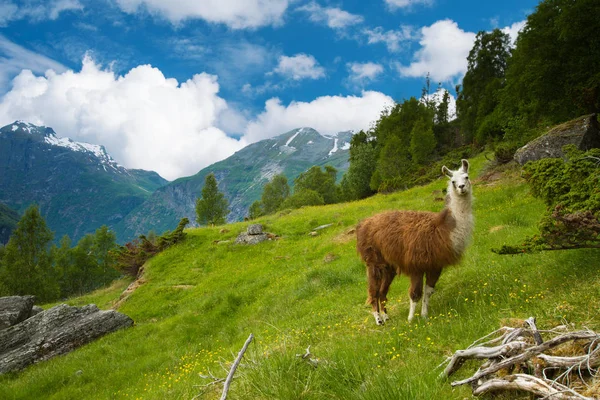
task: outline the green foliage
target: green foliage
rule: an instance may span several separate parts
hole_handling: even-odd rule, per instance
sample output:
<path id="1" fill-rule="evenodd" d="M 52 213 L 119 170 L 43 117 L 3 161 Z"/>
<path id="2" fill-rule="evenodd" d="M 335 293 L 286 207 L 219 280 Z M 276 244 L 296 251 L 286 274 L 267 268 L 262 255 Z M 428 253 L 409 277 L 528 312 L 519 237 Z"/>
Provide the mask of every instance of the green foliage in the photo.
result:
<path id="1" fill-rule="evenodd" d="M 480 31 L 476 37 L 475 43 L 468 56 L 468 67 L 462 84 L 462 88 L 457 97 L 457 113 L 460 120 L 463 135 L 469 144 L 474 138 L 480 143 L 484 143 L 490 133 L 496 132 L 497 125 L 495 121 L 485 122 L 488 126 L 481 129 L 481 125 L 492 112 L 498 103 L 498 94 L 503 85 L 508 61 L 510 57 L 510 40 L 509 35 L 496 28 L 491 32 Z M 493 125 L 494 129 L 490 129 Z"/>
<path id="2" fill-rule="evenodd" d="M 402 140 L 398 137 L 392 136 L 385 143 L 381 149 L 377 162 L 375 171 L 372 177 L 370 185 L 372 189 L 385 192 L 389 191 L 389 186 L 393 190 L 407 187 L 408 183 L 409 175 L 413 172 L 414 166 L 411 160 L 410 155 L 409 146 L 404 145 Z"/>
<path id="3" fill-rule="evenodd" d="M 247 228 L 247 223 L 231 224 L 229 233 L 222 233 L 220 227 L 186 230 L 186 240 L 151 259 L 145 267 L 144 281 L 118 309 L 135 320 L 136 327 L 115 332 L 64 356 L 31 366 L 20 373 L 0 375 L 0 399 L 109 399 L 113 398 L 176 399 L 220 399 L 223 384 L 214 384 L 210 374 L 223 379 L 227 373 L 220 365 L 231 363 L 251 332 L 255 337 L 237 371 L 227 398 L 242 400 L 291 399 L 368 399 L 455 400 L 473 397 L 469 385 L 451 387 L 449 380 L 439 380 L 437 366 L 458 349 L 464 349 L 481 337 L 512 321 L 536 316 L 539 329 L 548 329 L 566 323 L 598 331 L 600 323 L 590 310 L 590 304 L 600 304 L 600 275 L 597 250 L 586 249 L 567 252 L 548 252 L 516 257 L 501 257 L 488 250 L 497 243 L 532 234 L 543 211 L 543 202 L 529 195 L 528 186 L 511 170 L 512 176 L 475 187 L 475 236 L 459 266 L 444 270 L 431 301 L 429 319 L 407 323 L 409 278 L 397 276 L 389 292 L 389 321 L 382 327 L 376 326 L 364 302 L 366 297 L 365 269 L 356 252 L 355 236 L 347 233 L 362 219 L 391 208 L 437 211 L 443 206 L 430 195 L 445 186 L 444 180 L 390 195 L 376 195 L 362 201 L 294 210 L 284 215 L 278 213 L 258 219 L 282 239 L 251 246 L 235 245 L 232 239 Z M 69 304 L 94 304 L 110 308 L 131 280 L 119 280 L 115 285 L 83 297 L 67 300 Z M 471 177 L 475 180 L 485 159 L 481 156 L 471 158 Z M 295 354 L 304 354 L 310 345 L 311 357 L 319 360 L 317 369 Z M 334 223 L 314 237 L 306 234 L 316 226 Z M 464 376 L 472 375 L 478 366 L 466 362 Z M 503 398 L 516 398 L 520 394 L 512 393 Z M 229 238 L 229 243 L 213 244 Z"/>
<path id="4" fill-rule="evenodd" d="M 304 206 L 313 206 L 324 205 L 325 202 L 321 194 L 314 190 L 308 189 L 301 189 L 298 191 L 296 191 L 283 202 L 281 208 L 284 209 L 295 209 L 300 208 Z"/>
<path id="5" fill-rule="evenodd" d="M 196 204 L 196 213 L 197 217 L 196 221 L 201 225 L 220 225 L 226 223 L 226 217 L 230 211 L 228 208 L 229 204 L 223 193 L 218 190 L 217 182 L 213 173 L 211 173 L 206 176 L 204 186 L 202 190 L 202 197 L 197 199 Z"/>
<path id="6" fill-rule="evenodd" d="M 110 252 L 110 256 L 115 259 L 115 268 L 120 272 L 135 277 L 137 276 L 141 268 L 150 258 L 164 250 L 184 240 L 186 235 L 184 229 L 189 223 L 188 218 L 182 218 L 176 228 L 173 232 L 167 231 L 152 241 L 144 235 L 140 235 L 139 238 L 127 243 L 123 246 L 119 246 L 114 250 Z"/>
<path id="7" fill-rule="evenodd" d="M 0 203 L 0 245 L 3 245 L 7 243 L 11 233 L 15 228 L 20 218 L 18 213 L 14 210 L 8 207 L 2 203 Z"/>
<path id="8" fill-rule="evenodd" d="M 313 191 L 320 195 L 324 202 L 324 204 L 332 204 L 338 201 L 338 195 L 336 185 L 337 170 L 333 166 L 326 165 L 322 171 L 320 166 L 313 166 L 307 171 L 299 175 L 294 181 L 294 194 L 302 192 L 301 198 L 309 198 L 316 199 L 312 194 L 308 195 L 306 193 Z M 290 202 L 292 203 L 296 200 Z"/>
<path id="9" fill-rule="evenodd" d="M 424 120 L 420 120 L 415 123 L 411 132 L 410 151 L 413 162 L 419 165 L 423 165 L 430 161 L 436 146 L 436 141 L 433 130 L 433 124 Z"/>
<path id="10" fill-rule="evenodd" d="M 58 247 L 54 246 L 52 249 L 55 267 L 59 281 L 61 297 L 68 297 L 74 295 L 80 295 L 106 285 L 114 280 L 120 275 L 115 269 L 116 262 L 112 253 L 117 247 L 115 233 L 104 225 L 96 230 L 95 234 L 88 234 L 81 238 L 75 247 L 71 247 L 71 239 L 66 235 L 62 238 Z"/>
<path id="11" fill-rule="evenodd" d="M 264 186 L 261 198 L 262 213 L 267 214 L 271 214 L 278 210 L 283 202 L 290 195 L 290 189 L 287 178 L 284 174 L 275 175 L 272 180 Z"/>
<path id="12" fill-rule="evenodd" d="M 584 153 L 576 149 L 572 144 L 563 148 L 568 157 L 567 161 L 560 159 L 544 159 L 534 162 L 527 163 L 524 167 L 524 175 L 530 185 L 533 195 L 542 199 L 545 203 L 548 211 L 539 223 L 540 234 L 526 239 L 521 245 L 504 246 L 493 251 L 503 254 L 511 254 L 531 251 L 569 249 L 587 247 L 600 247 L 600 149 L 593 149 Z"/>
<path id="13" fill-rule="evenodd" d="M 600 39 L 597 33 L 600 26 L 600 21 L 597 17 L 600 13 L 600 3 L 594 0 L 546 0 L 539 3 L 534 12 L 528 16 L 526 25 L 520 33 L 506 72 L 506 86 L 502 91 L 500 105 L 503 113 L 509 117 L 519 115 L 523 116 L 531 128 L 545 120 L 551 123 L 562 122 L 587 113 L 600 111 L 600 72 L 594 66 L 600 65 Z"/>
<path id="14" fill-rule="evenodd" d="M 248 217 L 251 220 L 255 219 L 265 214 L 263 210 L 261 201 L 255 200 L 257 201 L 253 202 L 249 208 L 249 212 Z"/>
<path id="15" fill-rule="evenodd" d="M 513 144 L 509 142 L 505 142 L 499 144 L 495 147 L 494 154 L 496 162 L 500 164 L 504 164 L 509 162 L 514 159 L 514 155 L 519 146 Z"/>
<path id="16" fill-rule="evenodd" d="M 19 221 L 16 228 L 13 232 L 8 243 L 5 247 L 0 268 L 0 280 L 5 291 L 11 295 L 34 295 L 41 301 L 50 301 L 59 297 L 59 288 L 56 273 L 52 265 L 52 257 L 50 246 L 53 239 L 53 234 L 47 226 L 36 205 L 32 205 L 25 212 Z"/>
<path id="17" fill-rule="evenodd" d="M 366 141 L 355 141 L 353 137 L 350 149 L 350 165 L 346 173 L 343 177 L 341 184 L 342 197 L 347 201 L 356 200 L 368 197 L 373 194 L 373 190 L 371 190 L 370 185 L 371 178 L 376 168 L 376 150 L 374 145 Z"/>

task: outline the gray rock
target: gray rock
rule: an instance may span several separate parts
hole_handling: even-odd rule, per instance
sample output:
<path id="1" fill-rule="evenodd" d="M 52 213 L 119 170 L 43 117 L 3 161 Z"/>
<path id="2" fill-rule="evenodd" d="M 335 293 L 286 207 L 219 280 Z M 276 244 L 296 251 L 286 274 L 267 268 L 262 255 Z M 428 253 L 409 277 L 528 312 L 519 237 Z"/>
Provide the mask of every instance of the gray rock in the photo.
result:
<path id="1" fill-rule="evenodd" d="M 73 307 L 63 304 L 39 313 L 24 321 L 0 332 L 0 374 L 23 369 L 31 364 L 46 360 L 58 355 L 67 353 L 104 335 L 119 329 L 132 326 L 134 321 L 127 316 L 113 310 L 101 311 L 93 304 L 82 307 Z"/>
<path id="2" fill-rule="evenodd" d="M 596 114 L 590 114 L 564 123 L 555 127 L 542 136 L 530 142 L 516 151 L 514 157 L 517 162 L 522 165 L 529 161 L 535 161 L 544 158 L 564 158 L 563 147 L 568 144 L 573 144 L 580 150 L 587 150 L 600 147 L 600 132 Z"/>
<path id="3" fill-rule="evenodd" d="M 247 234 L 250 235 L 258 235 L 263 234 L 263 226 L 260 224 L 251 224 L 253 225 L 249 225 L 247 229 Z"/>
<path id="4" fill-rule="evenodd" d="M 235 243 L 238 244 L 247 244 L 252 245 L 268 240 L 268 235 L 263 233 L 264 234 L 255 234 L 241 233 L 236 239 Z"/>
<path id="5" fill-rule="evenodd" d="M 34 305 L 31 310 L 29 318 L 39 313 L 44 311 L 45 310 L 41 307 Z"/>
<path id="6" fill-rule="evenodd" d="M 9 296 L 0 298 L 0 330 L 6 329 L 28 318 L 29 318 L 35 300 L 35 296 Z"/>

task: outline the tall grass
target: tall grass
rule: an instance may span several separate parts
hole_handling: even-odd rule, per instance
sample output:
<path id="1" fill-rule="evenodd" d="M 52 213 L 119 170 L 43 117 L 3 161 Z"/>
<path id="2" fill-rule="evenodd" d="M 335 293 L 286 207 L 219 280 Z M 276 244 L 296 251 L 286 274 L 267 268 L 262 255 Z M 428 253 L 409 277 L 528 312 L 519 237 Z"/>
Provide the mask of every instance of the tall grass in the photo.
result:
<path id="1" fill-rule="evenodd" d="M 379 211 L 395 208 L 439 210 L 444 204 L 435 201 L 433 192 L 446 186 L 444 178 L 424 187 L 352 203 L 302 209 L 262 218 L 259 222 L 280 238 L 253 246 L 234 245 L 233 240 L 249 223 L 227 225 L 228 232 L 221 233 L 220 228 L 191 229 L 185 242 L 153 258 L 145 268 L 144 282 L 119 308 L 135 320 L 136 326 L 107 336 L 68 355 L 29 368 L 22 372 L 0 377 L 0 399 L 166 399 L 219 398 L 222 385 L 212 384 L 211 376 L 223 377 L 250 332 L 256 337 L 238 370 L 229 395 L 234 399 L 462 399 L 470 397 L 469 387 L 452 388 L 448 382 L 438 380 L 438 365 L 455 350 L 464 347 L 513 318 L 536 316 L 542 328 L 566 321 L 597 328 L 600 293 L 597 249 L 515 256 L 499 256 L 489 250 L 533 234 L 545 206 L 532 197 L 517 173 L 508 171 L 500 182 L 475 181 L 475 211 L 476 225 L 474 239 L 461 264 L 444 271 L 430 305 L 430 318 L 408 324 L 408 279 L 399 276 L 391 286 L 389 313 L 392 319 L 384 326 L 376 326 L 365 304 L 366 284 L 365 270 L 355 251 L 355 236 L 349 232 L 359 220 Z M 95 302 L 106 305 L 118 298 L 127 281 L 81 299 L 71 299 L 72 304 Z M 472 160 L 473 176 L 483 168 L 483 157 Z M 331 223 L 335 224 L 313 236 L 308 235 L 315 227 Z M 304 355 L 308 347 L 317 367 L 296 355 Z M 475 366 L 467 365 L 459 374 L 472 373 Z"/>

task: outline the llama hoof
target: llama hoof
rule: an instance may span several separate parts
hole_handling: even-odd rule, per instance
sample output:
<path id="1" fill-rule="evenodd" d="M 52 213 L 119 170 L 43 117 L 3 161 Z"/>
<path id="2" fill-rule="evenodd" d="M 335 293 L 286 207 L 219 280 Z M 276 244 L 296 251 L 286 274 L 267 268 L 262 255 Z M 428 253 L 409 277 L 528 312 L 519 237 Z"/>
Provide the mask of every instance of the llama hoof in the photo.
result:
<path id="1" fill-rule="evenodd" d="M 381 317 L 384 323 L 388 321 L 389 319 L 389 315 L 388 317 L 387 313 L 383 313 L 382 312 Z"/>
<path id="2" fill-rule="evenodd" d="M 379 325 L 384 325 L 384 321 L 379 314 L 380 313 L 374 312 L 373 311 L 373 315 L 375 319 L 376 324 Z"/>

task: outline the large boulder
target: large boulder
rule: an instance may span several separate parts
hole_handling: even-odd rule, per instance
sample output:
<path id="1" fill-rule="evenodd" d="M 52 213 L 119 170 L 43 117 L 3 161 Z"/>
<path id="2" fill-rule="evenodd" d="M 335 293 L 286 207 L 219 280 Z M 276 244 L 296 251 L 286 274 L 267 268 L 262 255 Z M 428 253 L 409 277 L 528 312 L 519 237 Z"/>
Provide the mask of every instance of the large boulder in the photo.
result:
<path id="1" fill-rule="evenodd" d="M 564 123 L 553 128 L 542 136 L 530 142 L 516 151 L 514 157 L 517 162 L 522 165 L 529 161 L 535 161 L 544 158 L 564 158 L 563 146 L 570 144 L 574 145 L 579 149 L 584 151 L 594 148 L 600 148 L 600 132 L 596 114 L 590 114 Z"/>
<path id="2" fill-rule="evenodd" d="M 35 296 L 10 296 L 6 297 L 0 297 L 0 330 L 3 330 L 21 322 L 30 317 L 35 300 Z"/>
<path id="3" fill-rule="evenodd" d="M 31 364 L 46 360 L 55 356 L 69 352 L 106 334 L 133 325 L 133 320 L 127 316 L 113 310 L 101 311 L 93 304 L 82 307 L 72 307 L 65 304 L 61 304 L 50 309 L 39 313 L 27 319 L 0 332 L 0 374 L 22 369 Z"/>

